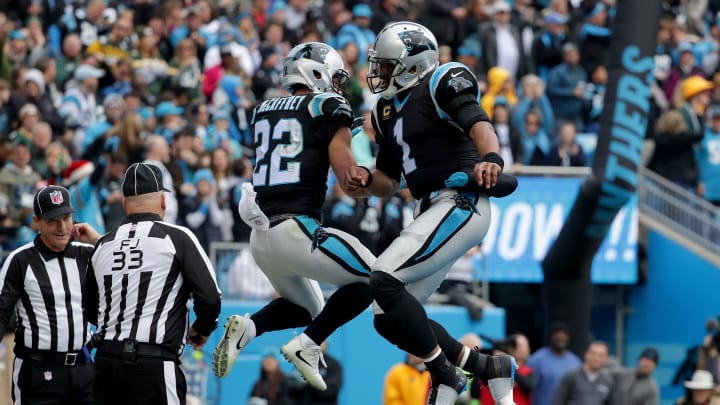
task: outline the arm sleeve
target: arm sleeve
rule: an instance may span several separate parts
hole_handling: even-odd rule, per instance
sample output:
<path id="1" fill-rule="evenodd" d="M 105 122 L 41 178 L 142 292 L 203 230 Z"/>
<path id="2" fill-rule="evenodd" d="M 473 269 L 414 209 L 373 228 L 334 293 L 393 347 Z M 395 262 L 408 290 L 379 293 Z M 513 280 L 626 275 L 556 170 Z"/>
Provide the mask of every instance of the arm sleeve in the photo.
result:
<path id="1" fill-rule="evenodd" d="M 402 167 L 402 150 L 400 146 L 386 142 L 378 142 L 379 144 L 378 154 L 376 160 L 376 169 L 382 172 L 392 179 L 399 183 L 401 181 Z"/>
<path id="2" fill-rule="evenodd" d="M 23 267 L 16 257 L 12 256 L 6 260 L 0 271 L 0 336 L 3 336 L 7 331 L 8 325 L 14 311 L 23 288 L 24 272 Z"/>
<path id="3" fill-rule="evenodd" d="M 431 95 L 439 116 L 443 119 L 455 122 L 468 134 L 474 124 L 481 121 L 490 121 L 480 105 L 480 92 L 477 80 L 473 74 L 465 65 L 458 63 L 449 63 L 443 65 L 434 72 L 430 80 Z"/>
<path id="4" fill-rule="evenodd" d="M 214 270 L 208 258 L 194 234 L 186 230 L 180 247 L 182 248 L 181 269 L 183 276 L 190 285 L 193 293 L 194 309 L 196 317 L 193 327 L 197 333 L 203 336 L 208 336 L 216 329 L 221 306 L 221 294 L 215 279 Z"/>

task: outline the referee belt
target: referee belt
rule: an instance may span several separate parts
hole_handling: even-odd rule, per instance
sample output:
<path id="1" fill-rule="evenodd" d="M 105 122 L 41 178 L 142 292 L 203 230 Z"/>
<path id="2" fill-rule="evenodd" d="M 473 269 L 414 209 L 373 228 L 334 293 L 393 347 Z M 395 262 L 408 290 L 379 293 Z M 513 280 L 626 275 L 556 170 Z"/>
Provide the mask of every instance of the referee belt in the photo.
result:
<path id="1" fill-rule="evenodd" d="M 83 351 L 73 352 L 56 352 L 36 350 L 18 346 L 15 350 L 18 357 L 27 360 L 32 360 L 48 364 L 63 366 L 74 366 L 84 364 L 88 362 L 88 359 Z"/>
<path id="2" fill-rule="evenodd" d="M 103 356 L 121 358 L 127 360 L 135 360 L 136 357 L 145 358 L 154 358 L 178 362 L 179 358 L 178 353 L 167 347 L 158 344 L 142 343 L 127 339 L 129 340 L 117 341 L 103 340 L 98 347 L 98 354 Z"/>

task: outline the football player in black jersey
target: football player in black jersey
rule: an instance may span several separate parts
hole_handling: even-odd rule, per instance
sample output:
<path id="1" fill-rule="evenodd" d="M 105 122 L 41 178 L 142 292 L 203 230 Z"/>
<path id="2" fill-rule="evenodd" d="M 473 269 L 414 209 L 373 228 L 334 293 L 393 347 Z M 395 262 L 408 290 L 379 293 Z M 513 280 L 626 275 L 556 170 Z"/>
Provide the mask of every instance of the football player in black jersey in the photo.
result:
<path id="1" fill-rule="evenodd" d="M 319 222 L 327 187 L 328 172 L 331 166 L 343 188 L 347 188 L 346 176 L 356 163 L 350 148 L 353 117 L 348 101 L 342 96 L 349 78 L 339 54 L 325 43 L 304 43 L 293 48 L 284 60 L 283 85 L 293 95 L 264 101 L 255 108 L 251 121 L 257 159 L 253 174 L 253 185 L 244 184 L 240 208 L 241 217 L 253 228 L 250 239 L 251 250 L 256 262 L 269 279 L 279 297 L 251 316 L 234 315 L 228 318 L 224 336 L 214 351 L 213 366 L 216 374 L 223 377 L 228 374 L 240 351 L 254 338 L 265 332 L 307 326 L 304 332 L 280 348 L 285 357 L 293 363 L 310 385 L 319 390 L 326 390 L 326 385 L 318 370 L 318 364 L 322 359 L 321 343 L 336 329 L 355 317 L 368 307 L 372 300 L 369 288 L 370 270 L 375 257 L 357 238 L 339 230 L 322 227 Z M 325 303 L 318 281 L 341 287 Z"/>
<path id="2" fill-rule="evenodd" d="M 453 62 L 438 66 L 438 45 L 432 33 L 421 25 L 409 22 L 388 24 L 378 35 L 373 48 L 369 53 L 368 83 L 372 91 L 381 95 L 371 115 L 379 148 L 375 169 L 371 171 L 362 167 L 353 168 L 351 187 L 361 188 L 374 195 L 389 196 L 398 189 L 402 175 L 414 197 L 419 200 L 414 219 L 378 258 L 373 265 L 370 285 L 374 300 L 375 328 L 383 337 L 403 350 L 424 359 L 433 378 L 428 404 L 453 404 L 466 383 L 466 376 L 456 369 L 456 365 L 486 382 L 498 405 L 512 405 L 512 387 L 516 365 L 512 356 L 487 356 L 476 352 L 454 340 L 440 324 L 428 319 L 422 304 L 438 287 L 453 263 L 469 249 L 482 241 L 490 225 L 490 207 L 488 196 L 501 196 L 515 190 L 517 180 L 506 175 L 498 182 L 503 166 L 497 137 L 491 124 L 479 104 L 480 94 L 476 77 L 465 65 Z"/>

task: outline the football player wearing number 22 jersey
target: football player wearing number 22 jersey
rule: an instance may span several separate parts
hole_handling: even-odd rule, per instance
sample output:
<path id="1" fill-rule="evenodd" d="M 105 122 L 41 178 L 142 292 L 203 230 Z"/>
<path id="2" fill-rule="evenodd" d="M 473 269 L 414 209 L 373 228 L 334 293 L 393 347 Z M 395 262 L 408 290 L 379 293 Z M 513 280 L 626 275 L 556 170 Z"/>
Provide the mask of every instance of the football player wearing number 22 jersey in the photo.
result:
<path id="1" fill-rule="evenodd" d="M 370 305 L 369 276 L 375 256 L 353 236 L 339 230 L 321 227 L 320 222 L 321 208 L 326 194 L 328 173 L 331 166 L 341 185 L 351 193 L 346 176 L 356 163 L 350 148 L 353 114 L 347 101 L 343 96 L 349 78 L 339 54 L 325 43 L 304 43 L 293 48 L 284 60 L 283 85 L 293 95 L 264 101 L 255 108 L 251 121 L 255 144 L 256 158 L 252 186 L 244 184 L 240 207 L 240 215 L 253 229 L 250 239 L 251 250 L 256 262 L 269 279 L 279 296 L 251 316 L 232 315 L 226 322 L 224 335 L 214 352 L 213 369 L 218 376 L 225 377 L 229 373 L 241 350 L 254 338 L 265 332 L 298 327 L 308 327 L 280 349 L 283 355 L 291 361 L 309 384 L 320 391 L 327 388 L 317 365 L 323 361 L 320 345 L 335 330 L 358 315 Z M 326 303 L 317 281 L 339 286 Z"/>

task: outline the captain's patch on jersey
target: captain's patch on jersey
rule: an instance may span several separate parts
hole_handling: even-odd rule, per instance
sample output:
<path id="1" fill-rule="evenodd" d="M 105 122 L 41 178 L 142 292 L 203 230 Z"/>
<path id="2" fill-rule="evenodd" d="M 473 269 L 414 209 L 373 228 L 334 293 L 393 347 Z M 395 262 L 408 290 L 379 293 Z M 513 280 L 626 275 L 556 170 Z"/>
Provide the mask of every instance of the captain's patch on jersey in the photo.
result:
<path id="1" fill-rule="evenodd" d="M 390 117 L 391 107 L 390 105 L 385 105 L 383 108 L 382 114 L 382 118 L 384 119 L 388 119 Z"/>
<path id="2" fill-rule="evenodd" d="M 454 89 L 456 93 L 468 88 L 472 87 L 472 82 L 469 80 L 462 77 L 452 77 L 448 82 L 448 86 L 453 88 Z"/>

